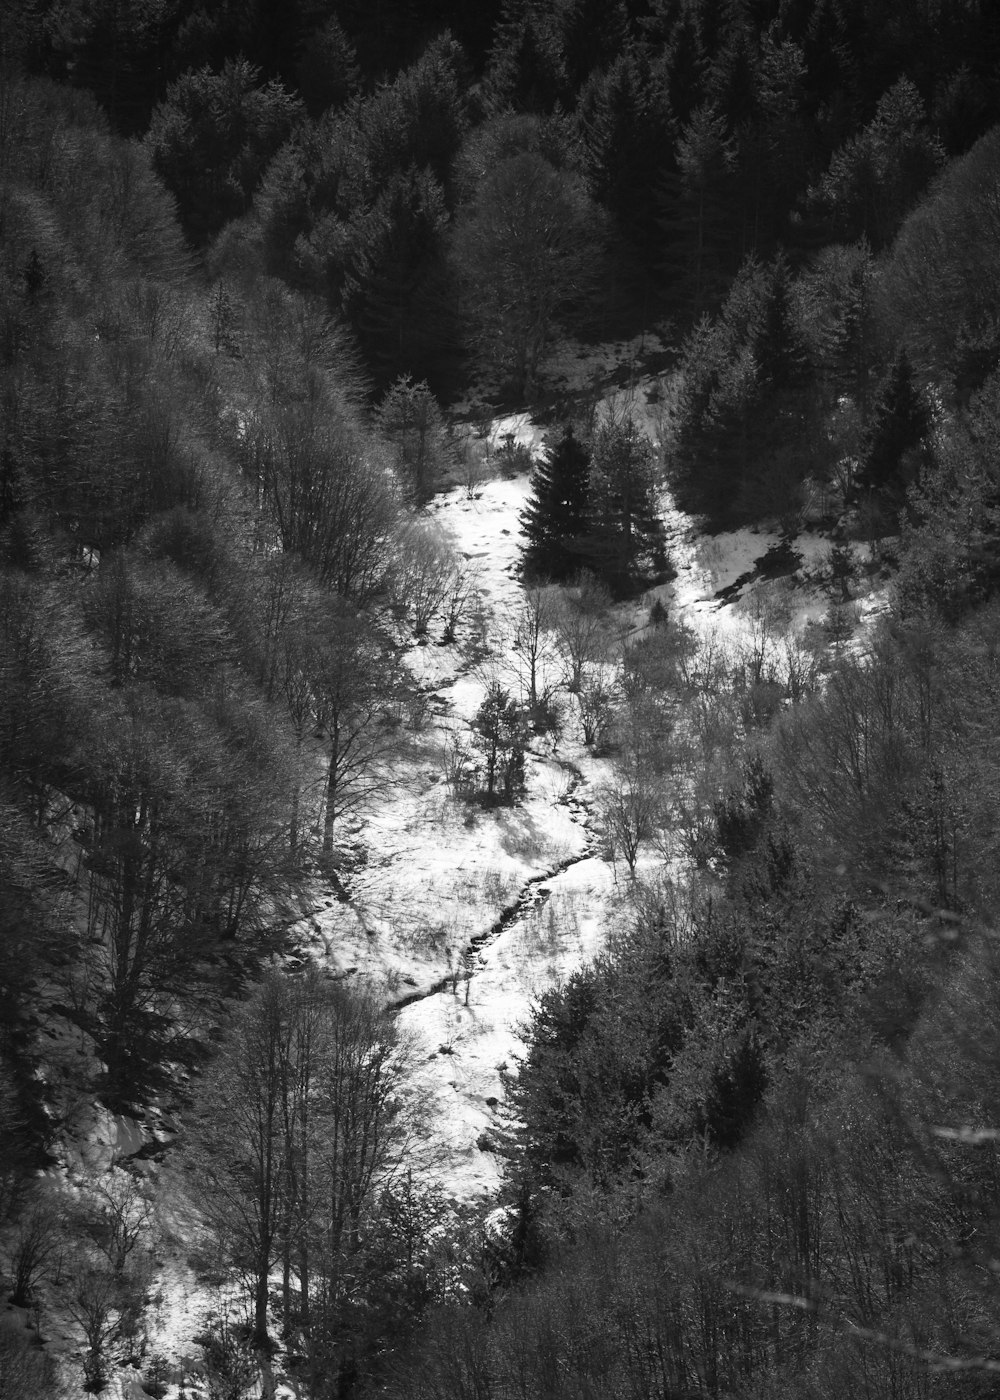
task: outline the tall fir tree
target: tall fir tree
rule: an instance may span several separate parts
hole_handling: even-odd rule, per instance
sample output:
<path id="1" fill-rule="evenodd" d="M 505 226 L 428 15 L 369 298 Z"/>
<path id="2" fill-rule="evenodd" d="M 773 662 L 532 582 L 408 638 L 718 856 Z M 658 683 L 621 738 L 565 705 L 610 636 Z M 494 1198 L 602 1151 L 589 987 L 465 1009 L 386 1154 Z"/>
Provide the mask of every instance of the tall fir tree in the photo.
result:
<path id="1" fill-rule="evenodd" d="M 682 325 L 693 325 L 706 312 L 715 309 L 724 295 L 726 283 L 737 263 L 733 228 L 736 191 L 736 145 L 729 133 L 724 119 L 708 104 L 698 108 L 678 139 L 675 152 L 676 168 L 661 181 L 659 228 L 665 242 L 659 269 L 670 290 L 672 304 Z"/>
<path id="2" fill-rule="evenodd" d="M 376 385 L 384 389 L 403 374 L 421 372 L 436 392 L 455 388 L 457 332 L 444 243 L 447 215 L 441 190 L 431 171 L 412 168 L 406 173 L 394 175 L 387 182 L 371 210 L 362 215 L 349 232 L 350 246 L 342 298 L 343 311 L 357 336 Z"/>
<path id="3" fill-rule="evenodd" d="M 810 469 L 813 457 L 812 408 L 813 379 L 798 318 L 788 264 L 780 257 L 767 267 L 750 258 L 734 283 L 724 309 L 715 323 L 701 322 L 685 346 L 674 455 L 673 482 L 677 500 L 683 508 L 708 517 L 709 525 L 723 527 L 769 514 L 779 514 L 793 501 L 797 485 Z"/>
<path id="4" fill-rule="evenodd" d="M 572 101 L 590 74 L 597 69 L 607 68 L 625 49 L 629 38 L 629 16 L 624 0 L 572 0 L 556 18 L 567 85 L 567 96 Z"/>
<path id="5" fill-rule="evenodd" d="M 650 193 L 673 166 L 673 135 L 670 108 L 663 78 L 642 56 L 627 52 L 616 59 L 606 70 L 595 71 L 580 96 L 578 118 L 585 154 L 585 167 L 593 193 L 614 216 L 623 235 L 651 258 L 659 243 L 656 204 Z"/>
<path id="6" fill-rule="evenodd" d="M 876 253 L 890 246 L 905 216 L 945 160 L 939 140 L 928 128 L 923 101 L 914 84 L 904 76 L 882 95 L 873 121 L 846 141 L 832 156 L 828 170 L 808 192 L 806 204 L 807 214 L 830 241 L 851 242 L 865 235 Z"/>
<path id="7" fill-rule="evenodd" d="M 532 479 L 532 494 L 521 516 L 521 523 L 526 542 L 523 549 L 521 566 L 525 579 L 545 578 L 559 582 L 566 581 L 579 571 L 585 561 L 583 543 L 588 527 L 590 455 L 568 424 L 559 440 L 549 443 L 545 458 L 537 464 Z"/>
<path id="8" fill-rule="evenodd" d="M 704 86 L 706 65 L 693 12 L 684 11 L 673 27 L 660 66 L 665 80 L 672 116 L 678 126 L 686 124 L 704 99 Z"/>
<path id="9" fill-rule="evenodd" d="M 912 368 L 904 347 L 896 355 L 876 396 L 871 419 L 865 433 L 857 482 L 860 491 L 874 493 L 888 503 L 901 503 L 909 479 L 915 477 L 913 455 L 927 438 L 931 427 L 931 415 L 926 399 L 915 381 Z"/>
<path id="10" fill-rule="evenodd" d="M 593 438 L 590 489 L 590 521 L 589 542 L 591 567 L 616 596 L 626 596 L 637 584 L 663 580 L 668 570 L 664 531 L 656 497 L 656 475 L 651 443 L 629 412 L 622 416 L 610 415 L 598 425 Z"/>
<path id="11" fill-rule="evenodd" d="M 488 114 L 496 115 L 506 110 L 518 112 L 551 112 L 565 94 L 566 78 L 557 36 L 542 12 L 537 12 L 521 0 L 508 0 L 498 21 L 483 83 L 483 98 Z"/>

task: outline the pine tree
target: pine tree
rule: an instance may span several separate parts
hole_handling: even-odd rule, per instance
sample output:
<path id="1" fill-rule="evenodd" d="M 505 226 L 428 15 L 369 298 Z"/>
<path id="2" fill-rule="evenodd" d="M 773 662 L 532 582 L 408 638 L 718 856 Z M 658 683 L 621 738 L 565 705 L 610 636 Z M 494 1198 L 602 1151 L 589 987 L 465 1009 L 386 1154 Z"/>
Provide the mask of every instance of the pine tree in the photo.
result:
<path id="1" fill-rule="evenodd" d="M 580 570 L 582 541 L 587 529 L 588 515 L 590 457 L 586 447 L 577 439 L 570 424 L 559 440 L 548 445 L 546 455 L 536 467 L 532 479 L 532 495 L 521 516 L 521 524 L 526 539 L 521 562 L 522 573 L 527 578 L 546 578 L 563 582 Z"/>
<path id="2" fill-rule="evenodd" d="M 944 161 L 944 153 L 937 138 L 928 129 L 923 101 L 913 84 L 903 76 L 882 96 L 872 122 L 837 149 L 824 176 L 808 193 L 808 210 L 833 240 L 847 243 L 865 235 L 877 253 L 891 244 L 907 212 Z"/>
<path id="3" fill-rule="evenodd" d="M 184 233 L 195 243 L 204 244 L 230 220 L 248 211 L 256 187 L 267 164 L 289 136 L 303 112 L 299 100 L 276 83 L 262 84 L 260 70 L 241 58 L 227 61 L 217 74 L 207 68 L 187 73 L 170 86 L 163 102 L 155 109 L 145 141 L 155 169 L 177 201 Z"/>
<path id="4" fill-rule="evenodd" d="M 336 17 L 331 17 L 318 29 L 313 32 L 305 44 L 297 65 L 298 89 L 310 116 L 316 118 L 329 108 L 341 106 L 360 87 L 360 73 L 355 49 Z"/>
<path id="5" fill-rule="evenodd" d="M 463 287 L 473 342 L 487 386 L 520 402 L 535 394 L 554 335 L 586 305 L 600 270 L 603 228 L 601 215 L 589 197 L 582 178 L 527 149 L 501 161 L 481 175 L 473 198 L 455 221 L 451 250 L 453 263 Z"/>
<path id="6" fill-rule="evenodd" d="M 360 216 L 349 231 L 349 248 L 342 300 L 344 311 L 357 336 L 377 386 L 386 387 L 401 375 L 421 370 L 436 390 L 453 387 L 456 335 L 451 294 L 444 256 L 444 239 L 447 217 L 442 191 L 431 171 L 412 168 L 408 173 L 391 176 L 371 209 Z"/>
<path id="7" fill-rule="evenodd" d="M 672 123 L 666 91 L 646 60 L 626 52 L 605 70 L 594 74 L 581 95 L 578 114 L 586 155 L 586 168 L 593 193 L 616 218 L 620 227 L 635 244 L 651 252 L 658 241 L 655 201 L 650 197 L 660 178 L 667 174 L 673 162 Z"/>
<path id="8" fill-rule="evenodd" d="M 560 45 L 566 72 L 568 95 L 573 98 L 593 70 L 607 68 L 625 49 L 629 35 L 629 16 L 623 0 L 573 0 L 556 19 L 560 32 Z"/>
<path id="9" fill-rule="evenodd" d="M 662 580 L 668 568 L 663 527 L 656 500 L 656 482 L 651 443 L 630 414 L 619 417 L 610 414 L 595 431 L 591 471 L 590 536 L 591 567 L 618 597 L 628 593 L 638 581 Z"/>
<path id="10" fill-rule="evenodd" d="M 496 28 L 483 85 L 486 109 L 492 116 L 509 109 L 518 112 L 551 112 L 566 90 L 566 77 L 556 39 L 543 14 L 534 14 L 518 0 L 506 4 Z"/>
<path id="11" fill-rule="evenodd" d="M 410 375 L 404 375 L 393 384 L 376 412 L 376 421 L 380 430 L 393 446 L 404 487 L 418 505 L 424 505 L 437 487 L 449 450 L 447 432 L 441 411 L 426 382 L 414 383 Z"/>
<path id="12" fill-rule="evenodd" d="M 845 394 L 853 399 L 862 418 L 867 418 L 876 347 L 875 289 L 876 285 L 876 267 L 866 240 L 853 245 L 837 245 L 823 250 L 801 282 L 805 330 L 810 342 L 811 352 L 827 385 L 831 401 Z"/>
<path id="13" fill-rule="evenodd" d="M 793 500 L 795 487 L 809 468 L 814 448 L 808 428 L 812 419 L 812 377 L 794 303 L 790 271 L 782 257 L 767 267 L 748 259 L 734 283 L 722 313 L 714 324 L 702 323 L 686 344 L 674 455 L 674 488 L 679 504 L 721 526 L 781 510 Z"/>
<path id="14" fill-rule="evenodd" d="M 913 373 L 906 351 L 901 348 L 892 363 L 876 397 L 871 420 L 866 430 L 857 482 L 860 491 L 877 494 L 889 503 L 901 502 L 907 480 L 910 455 L 925 441 L 930 430 L 931 418 L 927 402 L 914 380 Z"/>
<path id="15" fill-rule="evenodd" d="M 673 27 L 661 65 L 673 118 L 678 126 L 688 123 L 704 98 L 705 62 L 694 17 L 690 11 L 685 11 Z"/>
<path id="16" fill-rule="evenodd" d="M 691 324 L 721 300 L 727 280 L 734 267 L 735 145 L 722 118 L 711 106 L 703 105 L 696 110 L 675 146 L 676 171 L 662 181 L 659 226 L 666 239 L 666 250 L 659 265 L 670 286 L 672 300 L 684 323 Z"/>

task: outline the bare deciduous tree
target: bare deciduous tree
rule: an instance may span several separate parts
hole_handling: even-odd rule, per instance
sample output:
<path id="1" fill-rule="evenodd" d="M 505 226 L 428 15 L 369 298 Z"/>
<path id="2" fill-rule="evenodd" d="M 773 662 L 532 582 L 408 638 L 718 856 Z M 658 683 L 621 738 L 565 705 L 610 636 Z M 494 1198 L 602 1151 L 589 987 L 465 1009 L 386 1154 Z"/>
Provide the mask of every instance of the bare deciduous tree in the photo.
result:
<path id="1" fill-rule="evenodd" d="M 401 533 L 392 579 L 393 606 L 410 617 L 416 637 L 425 637 L 434 613 L 444 610 L 455 584 L 456 563 L 450 542 L 441 531 L 418 520 Z"/>
<path id="2" fill-rule="evenodd" d="M 554 630 L 565 660 L 564 686 L 572 694 L 579 690 L 586 663 L 606 660 L 610 652 L 613 634 L 609 619 L 611 593 L 591 576 L 585 575 L 575 587 L 563 591 L 554 624 Z"/>
<path id="3" fill-rule="evenodd" d="M 380 1192 L 390 1186 L 407 1162 L 419 1113 L 400 1094 L 409 1056 L 392 1017 L 369 993 L 351 991 L 314 973 L 298 979 L 273 973 L 238 1014 L 221 1054 L 206 1076 L 192 1133 L 190 1189 L 225 1257 L 245 1275 L 257 1346 L 267 1339 L 270 1274 L 278 1263 L 283 1268 L 286 1323 L 296 1320 L 310 1344 L 325 1347 L 357 1279 L 355 1262 L 361 1260 Z"/>
<path id="4" fill-rule="evenodd" d="M 333 612 L 322 631 L 312 637 L 307 662 L 313 694 L 317 732 L 325 741 L 327 770 L 323 808 L 323 853 L 332 854 L 335 821 L 361 806 L 380 790 L 385 780 L 384 762 L 398 741 L 387 719 L 387 705 L 394 682 L 391 653 L 370 621 L 345 608 Z"/>
<path id="5" fill-rule="evenodd" d="M 637 762 L 616 763 L 614 779 L 600 793 L 600 807 L 609 851 L 613 862 L 620 853 L 626 864 L 630 877 L 634 877 L 640 849 L 652 837 L 663 820 L 665 804 L 662 790 L 654 775 Z"/>
<path id="6" fill-rule="evenodd" d="M 554 630 L 560 615 L 559 591 L 553 588 L 534 586 L 526 589 L 521 607 L 514 617 L 509 636 L 509 648 L 514 654 L 522 695 L 530 717 L 537 722 L 547 717 L 558 685 L 556 640 Z"/>

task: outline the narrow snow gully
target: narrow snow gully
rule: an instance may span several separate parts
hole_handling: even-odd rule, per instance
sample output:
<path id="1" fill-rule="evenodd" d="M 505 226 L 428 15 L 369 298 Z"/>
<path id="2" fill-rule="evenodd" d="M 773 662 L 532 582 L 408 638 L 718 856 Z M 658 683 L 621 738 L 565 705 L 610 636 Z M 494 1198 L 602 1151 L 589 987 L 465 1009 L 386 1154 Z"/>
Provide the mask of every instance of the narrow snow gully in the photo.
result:
<path id="1" fill-rule="evenodd" d="M 456 968 L 427 988 L 412 992 L 389 1003 L 389 1009 L 396 1012 L 416 1003 L 454 990 L 459 982 L 466 983 L 483 967 L 484 954 L 505 932 L 547 901 L 551 893 L 548 884 L 566 871 L 593 857 L 597 842 L 596 834 L 588 826 L 589 808 L 577 795 L 585 777 L 576 765 L 567 760 L 558 759 L 559 766 L 570 775 L 570 784 L 554 805 L 566 807 L 571 820 L 583 831 L 584 841 L 582 850 L 558 862 L 546 871 L 528 879 L 513 902 L 503 908 L 494 922 L 469 940 L 462 952 Z"/>

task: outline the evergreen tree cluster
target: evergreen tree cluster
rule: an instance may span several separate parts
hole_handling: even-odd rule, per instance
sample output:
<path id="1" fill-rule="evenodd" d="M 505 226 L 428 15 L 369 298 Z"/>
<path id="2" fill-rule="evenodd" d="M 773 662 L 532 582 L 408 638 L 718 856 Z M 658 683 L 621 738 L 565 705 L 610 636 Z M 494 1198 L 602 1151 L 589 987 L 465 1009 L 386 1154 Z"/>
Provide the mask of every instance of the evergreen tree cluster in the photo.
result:
<path id="1" fill-rule="evenodd" d="M 811 436 L 817 426 L 810 399 L 814 378 L 800 325 L 792 276 L 787 262 L 781 256 L 765 267 L 750 259 L 733 283 L 719 319 L 701 321 L 686 343 L 673 443 L 672 482 L 678 504 L 716 524 L 733 524 L 791 508 L 797 488 L 815 462 Z"/>
<path id="2" fill-rule="evenodd" d="M 853 0 L 726 5 L 713 0 L 667 0 L 651 5 L 512 0 L 476 7 L 391 0 L 372 9 L 341 3 L 333 15 L 309 0 L 280 9 L 267 0 L 244 6 L 175 0 L 139 8 L 83 1 L 10 19 L 6 52 L 33 69 L 92 90 L 119 130 L 149 142 L 155 166 L 178 201 L 184 234 L 201 250 L 228 231 L 216 254 L 233 270 L 262 258 L 272 273 L 320 295 L 352 324 L 380 392 L 405 372 L 451 395 L 472 375 L 486 376 L 495 391 L 534 393 L 552 333 L 589 303 L 589 321 L 669 322 L 685 333 L 724 302 L 728 285 L 750 255 L 767 265 L 783 247 L 796 265 L 831 238 L 888 251 L 904 219 L 947 157 L 966 150 L 989 126 L 996 107 L 997 30 L 982 5 L 912 7 L 894 0 L 876 15 Z M 532 312 L 534 349 L 483 353 L 490 343 L 529 332 L 504 328 L 505 303 L 528 303 L 551 286 L 555 295 Z M 489 131 L 520 123 L 521 139 L 459 189 L 457 174 Z M 518 228 L 537 224 L 554 199 L 560 216 L 538 232 L 549 267 L 518 247 Z M 503 160 L 530 153 L 550 169 L 500 168 Z M 515 216 L 507 230 L 497 216 L 509 207 Z"/>
<path id="3" fill-rule="evenodd" d="M 521 518 L 524 539 L 521 566 L 526 581 L 570 582 L 583 572 L 593 573 L 618 597 L 670 577 L 651 445 L 630 414 L 616 415 L 613 411 L 597 426 L 589 443 L 580 442 L 570 424 L 550 446 L 532 475 L 532 492 Z"/>
<path id="4" fill-rule="evenodd" d="M 569 424 L 558 440 L 550 443 L 545 454 L 533 470 L 531 497 L 520 519 L 526 543 L 521 561 L 525 578 L 543 577 L 559 583 L 571 579 L 584 567 L 585 555 L 584 541 L 589 524 L 590 483 L 590 454 Z"/>

